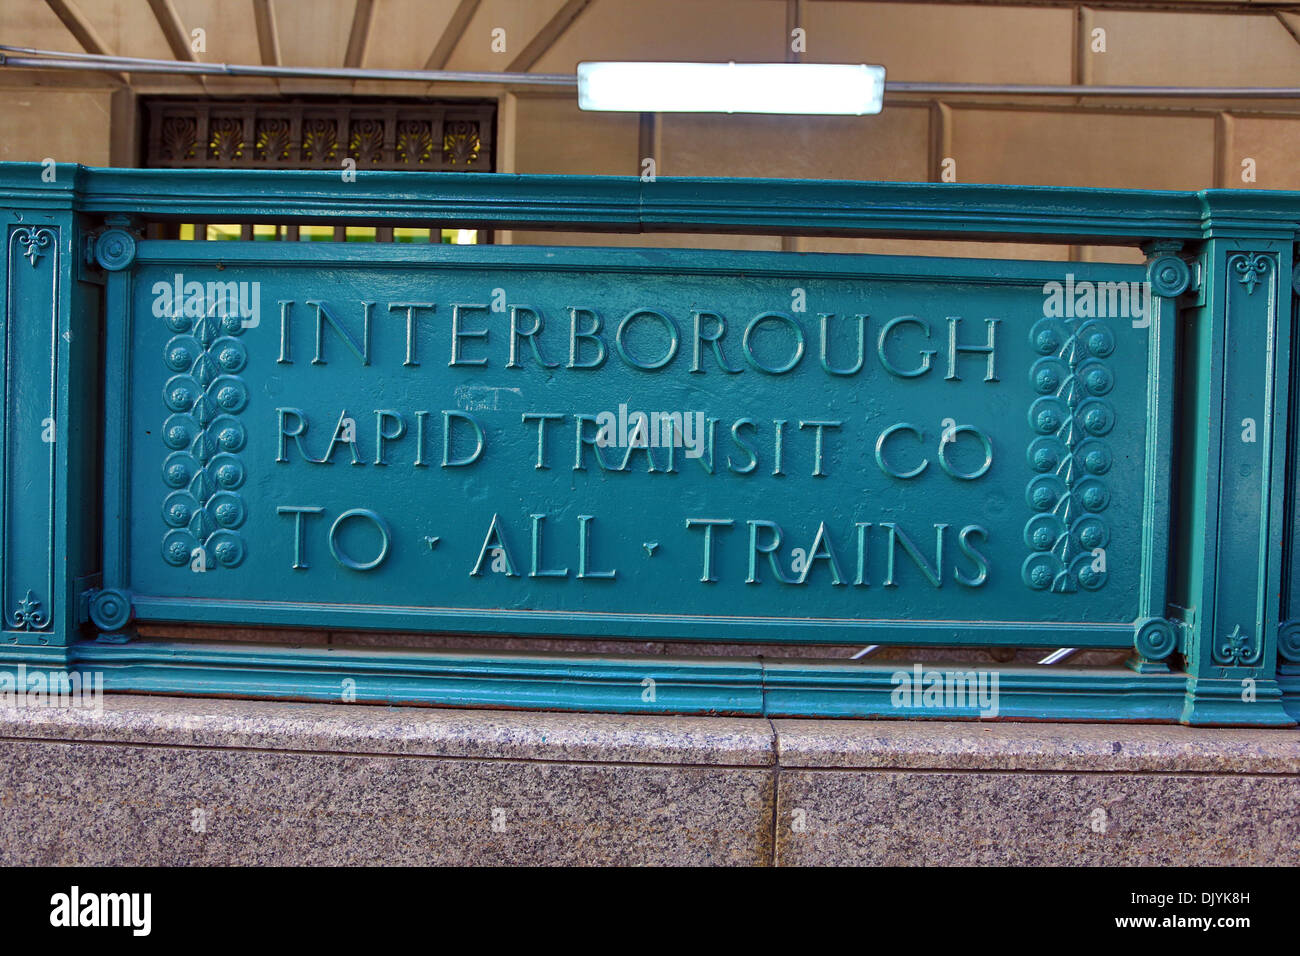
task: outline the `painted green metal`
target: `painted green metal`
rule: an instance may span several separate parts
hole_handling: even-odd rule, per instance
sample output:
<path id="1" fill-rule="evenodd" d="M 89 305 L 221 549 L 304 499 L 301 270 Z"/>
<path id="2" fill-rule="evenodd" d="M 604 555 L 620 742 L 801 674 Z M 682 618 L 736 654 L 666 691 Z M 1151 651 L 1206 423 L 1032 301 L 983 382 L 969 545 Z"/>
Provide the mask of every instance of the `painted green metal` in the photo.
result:
<path id="1" fill-rule="evenodd" d="M 1170 193 L 959 185 L 361 173 L 354 183 L 324 172 L 115 170 L 0 163 L 0 206 L 7 220 L 0 580 L 4 626 L 0 666 L 98 672 L 109 690 L 619 711 L 1171 721 L 1213 725 L 1294 726 L 1300 683 L 1292 266 L 1300 225 L 1300 194 L 1252 192 Z M 366 652 L 139 639 L 136 621 L 748 643 L 1132 649 L 1129 669 L 1000 668 L 990 701 L 922 698 L 932 673 L 866 663 Z M 431 221 L 477 227 L 965 238 L 1140 245 L 1146 265 L 714 251 L 145 241 L 142 223 L 157 219 L 388 224 Z M 651 447 L 637 447 L 637 412 L 656 413 Z"/>

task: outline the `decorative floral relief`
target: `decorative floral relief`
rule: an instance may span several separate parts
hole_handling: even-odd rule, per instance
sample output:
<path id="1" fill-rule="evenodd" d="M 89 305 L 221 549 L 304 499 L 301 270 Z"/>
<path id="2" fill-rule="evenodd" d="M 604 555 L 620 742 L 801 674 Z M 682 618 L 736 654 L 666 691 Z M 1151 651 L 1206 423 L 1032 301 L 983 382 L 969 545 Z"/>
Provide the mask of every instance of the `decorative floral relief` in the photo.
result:
<path id="1" fill-rule="evenodd" d="M 443 137 L 443 159 L 449 165 L 462 167 L 473 164 L 477 161 L 481 145 L 478 123 L 466 121 L 454 121 L 446 124 Z"/>
<path id="2" fill-rule="evenodd" d="M 384 125 L 382 121 L 371 119 L 352 120 L 349 142 L 349 154 L 361 164 L 374 165 L 383 161 Z"/>
<path id="3" fill-rule="evenodd" d="M 55 240 L 54 232 L 50 228 L 32 227 L 25 227 L 16 230 L 12 235 L 12 241 L 16 242 L 24 247 L 23 255 L 27 258 L 30 264 L 35 267 L 39 260 L 52 245 Z"/>
<path id="4" fill-rule="evenodd" d="M 12 614 L 13 622 L 15 627 L 22 630 L 39 630 L 45 628 L 49 621 L 48 617 L 41 609 L 41 602 L 35 598 L 32 590 L 28 589 L 24 597 L 18 604 Z"/>
<path id="5" fill-rule="evenodd" d="M 1220 639 L 1214 641 L 1212 647 L 1212 659 L 1215 664 L 1226 666 L 1257 666 L 1262 658 L 1262 645 L 1255 637 L 1242 631 L 1240 625 L 1236 625 L 1231 632 Z"/>
<path id="6" fill-rule="evenodd" d="M 171 116 L 164 119 L 161 126 L 160 144 L 164 158 L 175 161 L 189 160 L 194 158 L 197 145 L 197 124 L 195 118 Z"/>
<path id="7" fill-rule="evenodd" d="M 210 121 L 208 150 L 210 158 L 228 163 L 242 158 L 245 146 L 243 131 L 243 121 L 237 117 L 213 117 Z"/>
<path id="8" fill-rule="evenodd" d="M 1247 294 L 1251 295 L 1272 266 L 1272 260 L 1270 256 L 1259 253 L 1238 253 L 1230 256 L 1228 260 L 1228 266 L 1237 276 L 1240 283 L 1246 286 Z"/>
<path id="9" fill-rule="evenodd" d="M 286 119 L 263 119 L 257 121 L 254 148 L 255 158 L 260 161 L 280 161 L 289 159 L 292 140 L 290 124 Z"/>
<path id="10" fill-rule="evenodd" d="M 188 566 L 195 570 L 237 566 L 245 556 L 245 542 L 237 530 L 245 522 L 246 506 L 237 491 L 245 481 L 245 467 L 239 455 L 246 443 L 246 430 L 237 418 L 248 402 L 248 389 L 239 374 L 248 362 L 245 346 L 236 338 L 244 331 L 237 310 L 228 315 L 171 315 L 166 320 L 174 335 L 165 345 L 164 362 L 173 374 L 164 387 L 164 402 L 172 414 L 164 421 L 162 441 L 172 450 L 163 463 L 163 482 L 172 490 L 163 503 L 163 519 L 171 529 L 163 536 L 163 559 L 175 566 Z"/>
<path id="11" fill-rule="evenodd" d="M 428 163 L 433 151 L 434 141 L 432 123 L 421 121 L 400 121 L 397 129 L 396 156 L 399 162 L 411 165 L 424 165 Z"/>
<path id="12" fill-rule="evenodd" d="M 338 130 L 336 121 L 326 120 L 310 120 L 303 123 L 302 159 L 309 162 L 333 162 L 337 153 L 338 145 Z"/>
<path id="13" fill-rule="evenodd" d="M 1035 513 L 1025 525 L 1024 538 L 1032 553 L 1022 567 L 1022 579 L 1032 588 L 1064 593 L 1098 589 L 1107 582 L 1104 551 L 1109 542 L 1109 527 L 1102 517 L 1111 497 L 1103 477 L 1112 466 L 1112 453 L 1104 438 L 1115 426 L 1115 410 L 1105 398 L 1114 387 L 1114 375 L 1106 360 L 1115 348 L 1114 335 L 1104 322 L 1091 318 L 1043 318 L 1030 331 L 1031 347 L 1041 356 L 1030 369 L 1030 381 L 1039 396 L 1029 408 L 1030 425 L 1037 434 L 1028 447 L 1028 462 L 1035 475 L 1025 489 L 1029 506 Z"/>

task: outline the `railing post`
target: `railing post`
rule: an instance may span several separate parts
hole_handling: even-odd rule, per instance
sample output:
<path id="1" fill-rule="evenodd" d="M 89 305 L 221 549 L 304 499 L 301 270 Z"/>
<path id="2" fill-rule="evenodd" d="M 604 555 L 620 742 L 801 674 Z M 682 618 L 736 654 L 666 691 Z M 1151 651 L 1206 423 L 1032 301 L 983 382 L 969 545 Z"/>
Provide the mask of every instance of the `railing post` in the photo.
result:
<path id="1" fill-rule="evenodd" d="M 1210 237 L 1203 245 L 1200 264 L 1205 278 L 1195 304 L 1183 314 L 1180 514 L 1176 518 L 1180 595 L 1190 611 L 1186 643 L 1187 689 L 1182 721 L 1189 724 L 1289 725 L 1295 722 L 1284 710 L 1276 677 L 1290 386 L 1292 238 L 1268 235 L 1268 226 L 1231 214 L 1206 218 Z"/>
<path id="2" fill-rule="evenodd" d="M 1152 460 L 1144 490 L 1144 511 L 1148 516 L 1142 530 L 1144 563 L 1139 600 L 1139 618 L 1135 623 L 1134 652 L 1126 664 L 1139 674 L 1170 673 L 1169 659 L 1182 648 L 1183 636 L 1179 621 L 1169 619 L 1170 581 L 1167 571 L 1172 551 L 1168 533 L 1171 511 L 1167 485 L 1173 468 L 1174 451 L 1168 435 L 1162 435 L 1158 426 L 1149 429 L 1145 451 Z M 1149 294 L 1145 298 L 1145 315 L 1131 323 L 1134 330 L 1145 328 L 1149 344 L 1147 421 L 1155 423 L 1172 421 L 1177 404 L 1176 373 L 1177 338 L 1169 331 L 1177 327 L 1181 297 L 1196 287 L 1195 276 L 1183 255 L 1184 241 L 1164 239 L 1145 242 Z"/>
<path id="3" fill-rule="evenodd" d="M 2 271 L 4 294 L 0 387 L 4 388 L 0 452 L 0 615 L 3 619 L 0 660 L 62 667 L 85 614 L 84 592 L 94 585 L 98 568 L 99 328 L 100 281 L 97 270 L 88 262 L 81 224 L 75 204 L 80 166 L 47 163 L 14 165 L 0 203 L 5 242 Z"/>
<path id="4" fill-rule="evenodd" d="M 1290 494 L 1285 522 L 1286 532 L 1286 563 L 1281 588 L 1282 606 L 1277 645 L 1279 683 L 1282 689 L 1284 706 L 1293 717 L 1300 719 L 1300 494 L 1295 490 L 1300 482 L 1300 437 L 1293 433 L 1300 421 L 1296 406 L 1300 398 L 1300 381 L 1293 375 L 1293 392 L 1290 397 L 1292 442 L 1286 453 L 1286 481 Z M 1292 307 L 1291 325 L 1293 332 L 1300 310 L 1300 265 L 1295 265 L 1291 272 L 1289 297 Z M 1292 357 L 1292 369 L 1297 360 Z M 1300 252 L 1299 245 L 1292 252 Z"/>

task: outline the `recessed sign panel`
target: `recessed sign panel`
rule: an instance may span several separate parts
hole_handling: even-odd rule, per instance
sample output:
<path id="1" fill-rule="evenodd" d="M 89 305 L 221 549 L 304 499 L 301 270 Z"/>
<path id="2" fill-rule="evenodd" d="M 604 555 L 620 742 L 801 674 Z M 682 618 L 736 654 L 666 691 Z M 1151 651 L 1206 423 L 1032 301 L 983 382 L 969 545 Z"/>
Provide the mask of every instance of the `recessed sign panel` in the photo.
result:
<path id="1" fill-rule="evenodd" d="M 1127 646 L 1144 587 L 1144 529 L 1151 534 L 1146 484 L 1156 438 L 1149 387 L 1155 309 L 1137 266 L 671 251 L 142 242 L 112 323 L 122 323 L 125 421 L 117 495 L 128 518 L 113 569 L 142 619 L 421 630 L 796 642 L 994 643 Z"/>

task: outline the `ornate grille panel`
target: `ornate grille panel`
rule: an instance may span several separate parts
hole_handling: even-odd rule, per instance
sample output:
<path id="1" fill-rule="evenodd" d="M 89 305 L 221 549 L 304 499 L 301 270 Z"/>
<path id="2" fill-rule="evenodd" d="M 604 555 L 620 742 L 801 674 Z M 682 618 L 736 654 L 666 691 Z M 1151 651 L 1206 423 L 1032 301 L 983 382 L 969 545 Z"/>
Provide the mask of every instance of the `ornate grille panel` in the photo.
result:
<path id="1" fill-rule="evenodd" d="M 146 103 L 149 128 L 145 162 L 146 167 L 339 168 L 350 157 L 360 169 L 372 169 L 488 172 L 494 170 L 493 139 L 495 104 L 449 102 L 405 104 L 270 102 L 160 99 Z"/>

